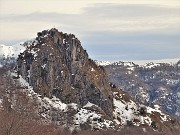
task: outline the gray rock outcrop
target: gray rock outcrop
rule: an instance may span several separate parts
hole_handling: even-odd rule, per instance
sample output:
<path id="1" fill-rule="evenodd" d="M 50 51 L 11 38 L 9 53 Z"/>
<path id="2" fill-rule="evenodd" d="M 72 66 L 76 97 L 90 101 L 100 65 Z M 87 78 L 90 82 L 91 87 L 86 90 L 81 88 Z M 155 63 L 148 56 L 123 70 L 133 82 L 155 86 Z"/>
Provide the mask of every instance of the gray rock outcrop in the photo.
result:
<path id="1" fill-rule="evenodd" d="M 46 30 L 38 33 L 35 41 L 31 44 L 27 46 L 27 50 L 23 53 L 19 55 L 18 60 L 18 72 L 33 88 L 36 92 L 42 95 L 50 98 L 54 96 L 58 98 L 65 103 L 76 103 L 81 106 L 85 105 L 88 101 L 95 104 L 101 108 L 105 112 L 107 116 L 112 117 L 113 107 L 113 100 L 112 95 L 111 88 L 107 80 L 106 74 L 103 67 L 97 66 L 93 60 L 89 59 L 87 52 L 82 48 L 81 43 L 73 34 L 68 34 L 60 32 L 56 29 L 52 29 L 50 30 Z"/>

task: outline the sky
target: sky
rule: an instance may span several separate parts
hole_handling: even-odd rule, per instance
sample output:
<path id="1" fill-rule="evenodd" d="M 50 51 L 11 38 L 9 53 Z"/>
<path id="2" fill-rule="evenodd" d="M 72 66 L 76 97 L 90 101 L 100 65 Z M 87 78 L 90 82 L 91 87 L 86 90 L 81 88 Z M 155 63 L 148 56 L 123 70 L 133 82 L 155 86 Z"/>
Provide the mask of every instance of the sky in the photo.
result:
<path id="1" fill-rule="evenodd" d="M 65 33 L 73 33 L 81 41 L 82 45 L 87 51 L 92 59 L 105 61 L 130 60 L 150 60 L 167 59 L 180 58 L 180 0 L 0 0 L 0 44 L 13 45 L 36 37 L 36 33 L 43 30 L 52 28 L 54 27 Z"/>

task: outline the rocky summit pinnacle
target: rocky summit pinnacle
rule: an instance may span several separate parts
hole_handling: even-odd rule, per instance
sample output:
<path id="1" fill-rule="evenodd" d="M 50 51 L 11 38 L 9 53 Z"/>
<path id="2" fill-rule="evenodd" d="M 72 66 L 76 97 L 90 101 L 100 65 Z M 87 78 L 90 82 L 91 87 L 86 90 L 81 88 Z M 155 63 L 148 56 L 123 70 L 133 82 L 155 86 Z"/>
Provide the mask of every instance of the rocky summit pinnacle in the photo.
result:
<path id="1" fill-rule="evenodd" d="M 18 62 L 18 71 L 29 84 L 33 87 L 36 92 L 44 96 L 50 97 L 55 96 L 61 100 L 65 103 L 76 103 L 82 106 L 89 102 L 93 103 L 102 108 L 107 115 L 112 116 L 113 107 L 112 106 L 113 99 L 112 98 L 111 88 L 107 80 L 106 75 L 103 68 L 96 65 L 94 61 L 88 58 L 87 52 L 82 48 L 81 43 L 73 34 L 68 34 L 60 32 L 54 28 L 50 30 L 46 30 L 37 33 L 37 37 L 35 41 L 29 46 L 27 46 L 27 50 L 23 54 L 19 55 Z"/>

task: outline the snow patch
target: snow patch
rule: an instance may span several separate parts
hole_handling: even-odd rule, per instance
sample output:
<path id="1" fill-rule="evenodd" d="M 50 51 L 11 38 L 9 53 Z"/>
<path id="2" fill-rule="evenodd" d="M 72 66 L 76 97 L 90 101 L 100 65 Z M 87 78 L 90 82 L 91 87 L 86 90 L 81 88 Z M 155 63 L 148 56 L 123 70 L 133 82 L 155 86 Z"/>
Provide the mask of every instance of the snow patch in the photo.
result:
<path id="1" fill-rule="evenodd" d="M 94 68 L 91 68 L 92 73 L 94 70 L 95 72 Z"/>
<path id="2" fill-rule="evenodd" d="M 140 120 L 141 124 L 148 124 L 150 126 L 152 122 L 151 118 L 147 116 L 146 117 L 142 117 L 141 115 L 141 122 Z"/>
<path id="3" fill-rule="evenodd" d="M 81 108 L 77 114 L 75 114 L 74 118 L 74 122 L 76 126 L 76 128 L 79 128 L 80 126 L 80 124 L 84 124 L 84 123 L 88 122 L 92 129 L 95 128 L 101 129 L 104 128 L 113 128 L 114 126 L 113 127 L 113 122 L 109 120 L 103 119 L 105 120 L 102 120 L 102 116 L 101 114 L 97 114 L 97 113 L 90 110 L 86 109 L 84 108 L 85 107 Z M 87 106 L 92 105 L 90 102 Z"/>
<path id="4" fill-rule="evenodd" d="M 105 66 L 113 64 L 111 63 L 113 62 L 106 61 L 95 61 L 97 65 Z"/>
<path id="5" fill-rule="evenodd" d="M 88 103 L 83 107 L 86 108 L 86 107 L 89 108 L 93 106 L 97 106 L 96 105 L 88 101 Z"/>
<path id="6" fill-rule="evenodd" d="M 115 109 L 114 110 L 114 115 L 115 119 L 116 119 L 120 118 L 121 120 L 121 124 L 126 125 L 127 123 L 127 121 L 132 121 L 134 117 L 133 118 L 135 110 L 137 110 L 137 107 L 135 103 L 133 102 L 123 102 L 119 100 L 116 100 L 114 97 L 113 101 Z"/>
<path id="7" fill-rule="evenodd" d="M 42 67 L 44 69 L 46 65 L 45 63 Z"/>
<path id="8" fill-rule="evenodd" d="M 146 64 L 142 67 L 147 68 L 153 68 L 159 66 L 160 66 L 160 64 L 151 62 Z"/>
<path id="9" fill-rule="evenodd" d="M 24 45 L 23 47 L 23 42 L 21 42 L 21 43 L 10 46 L 6 45 L 0 44 L 0 56 L 3 57 L 7 58 L 8 57 L 13 57 L 17 58 L 19 54 L 25 51 L 26 47 Z"/>
<path id="10" fill-rule="evenodd" d="M 0 99 L 0 108 L 4 107 L 2 106 L 3 100 L 4 99 Z"/>

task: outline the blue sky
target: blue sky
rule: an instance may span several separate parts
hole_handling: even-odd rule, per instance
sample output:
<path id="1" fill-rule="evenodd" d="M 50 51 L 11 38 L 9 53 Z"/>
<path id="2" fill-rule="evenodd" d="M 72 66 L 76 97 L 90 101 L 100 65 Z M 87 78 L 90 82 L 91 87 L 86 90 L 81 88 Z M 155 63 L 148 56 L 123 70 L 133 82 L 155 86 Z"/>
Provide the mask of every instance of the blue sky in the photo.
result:
<path id="1" fill-rule="evenodd" d="M 90 1 L 86 0 L 68 0 L 64 1 L 56 0 L 0 0 L 0 43 L 11 45 L 21 41 L 25 41 L 36 37 L 36 33 L 44 29 L 48 29 L 55 27 L 61 31 L 68 33 L 73 33 L 80 39 L 83 46 L 87 51 L 91 58 L 98 60 L 126 60 L 163 59 L 180 58 L 180 0 L 155 0 L 157 1 L 147 0 L 93 0 Z"/>

